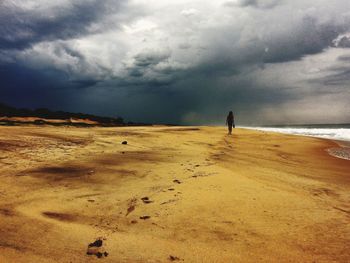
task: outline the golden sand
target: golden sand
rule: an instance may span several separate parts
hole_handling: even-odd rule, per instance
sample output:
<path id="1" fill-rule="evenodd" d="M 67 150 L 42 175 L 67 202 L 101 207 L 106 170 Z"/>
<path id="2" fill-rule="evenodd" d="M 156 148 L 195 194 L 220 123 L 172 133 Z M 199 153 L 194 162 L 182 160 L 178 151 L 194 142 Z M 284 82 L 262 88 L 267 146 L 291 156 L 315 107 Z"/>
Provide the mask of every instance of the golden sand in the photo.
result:
<path id="1" fill-rule="evenodd" d="M 337 146 L 332 141 L 240 129 L 235 129 L 233 136 L 227 136 L 225 128 L 213 127 L 137 127 L 115 128 L 29 127 L 0 127 L 0 262 L 214 262 L 350 262 L 350 161 L 339 159 L 328 154 L 327 149 Z M 91 255 L 87 255 L 88 245 L 97 240 L 103 241 L 103 247 L 89 247 Z M 94 249 L 103 253 L 97 258 Z M 121 144 L 125 140 L 129 143 Z"/>

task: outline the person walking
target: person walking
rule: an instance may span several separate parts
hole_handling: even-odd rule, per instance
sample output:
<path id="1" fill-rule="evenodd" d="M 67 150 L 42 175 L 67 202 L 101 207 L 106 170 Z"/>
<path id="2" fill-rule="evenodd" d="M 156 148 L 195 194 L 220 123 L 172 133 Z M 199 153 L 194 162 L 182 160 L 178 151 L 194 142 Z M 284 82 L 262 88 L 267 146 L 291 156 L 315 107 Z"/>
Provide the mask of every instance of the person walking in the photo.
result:
<path id="1" fill-rule="evenodd" d="M 232 128 L 236 127 L 235 126 L 234 121 L 234 116 L 232 111 L 230 111 L 228 115 L 226 120 L 226 124 L 228 127 L 228 134 L 231 135 L 232 133 Z"/>

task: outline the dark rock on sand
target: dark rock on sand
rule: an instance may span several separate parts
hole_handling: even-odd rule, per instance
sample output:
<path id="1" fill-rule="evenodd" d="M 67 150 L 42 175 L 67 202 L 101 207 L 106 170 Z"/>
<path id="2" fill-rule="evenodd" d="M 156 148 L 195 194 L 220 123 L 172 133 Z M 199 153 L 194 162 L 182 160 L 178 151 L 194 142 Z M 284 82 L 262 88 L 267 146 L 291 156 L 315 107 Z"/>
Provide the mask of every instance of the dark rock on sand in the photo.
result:
<path id="1" fill-rule="evenodd" d="M 89 244 L 88 247 L 101 247 L 103 245 L 103 241 L 99 239 L 94 242 Z"/>
<path id="2" fill-rule="evenodd" d="M 175 256 L 170 255 L 168 259 L 171 261 L 176 261 L 181 259 Z"/>
<path id="3" fill-rule="evenodd" d="M 125 145 L 129 142 L 126 141 L 123 141 L 122 144 Z"/>
<path id="4" fill-rule="evenodd" d="M 101 239 L 99 239 L 93 242 L 88 245 L 87 253 L 85 254 L 90 255 L 94 255 L 98 258 L 102 258 L 103 256 L 107 257 L 108 255 L 108 253 L 107 252 L 102 250 L 103 242 Z"/>
<path id="5" fill-rule="evenodd" d="M 145 220 L 152 218 L 151 217 L 147 215 L 143 216 L 140 216 L 140 219 Z"/>

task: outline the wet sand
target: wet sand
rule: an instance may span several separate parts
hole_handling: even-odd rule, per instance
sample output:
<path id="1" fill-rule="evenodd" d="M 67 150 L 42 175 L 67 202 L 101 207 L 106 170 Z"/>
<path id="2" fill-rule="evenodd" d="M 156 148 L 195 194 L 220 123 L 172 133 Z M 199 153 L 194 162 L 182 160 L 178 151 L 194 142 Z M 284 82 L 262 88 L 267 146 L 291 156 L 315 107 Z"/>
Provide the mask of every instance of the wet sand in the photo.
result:
<path id="1" fill-rule="evenodd" d="M 329 140 L 240 129 L 235 129 L 233 137 L 225 135 L 225 127 L 137 127 L 115 128 L 29 127 L 0 127 L 0 262 L 186 262 L 350 262 L 350 161 L 337 158 L 328 154 L 327 149 L 337 147 L 336 143 Z"/>

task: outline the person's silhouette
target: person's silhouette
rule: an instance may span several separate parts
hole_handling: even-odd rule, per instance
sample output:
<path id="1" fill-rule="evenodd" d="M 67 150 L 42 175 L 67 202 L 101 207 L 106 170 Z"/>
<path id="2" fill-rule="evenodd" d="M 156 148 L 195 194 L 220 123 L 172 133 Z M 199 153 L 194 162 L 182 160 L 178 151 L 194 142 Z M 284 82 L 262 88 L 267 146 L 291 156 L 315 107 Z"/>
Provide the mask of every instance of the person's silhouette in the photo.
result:
<path id="1" fill-rule="evenodd" d="M 228 115 L 226 121 L 227 126 L 228 124 L 228 134 L 232 134 L 232 128 L 236 127 L 235 126 L 234 121 L 234 116 L 232 111 L 230 111 Z"/>

